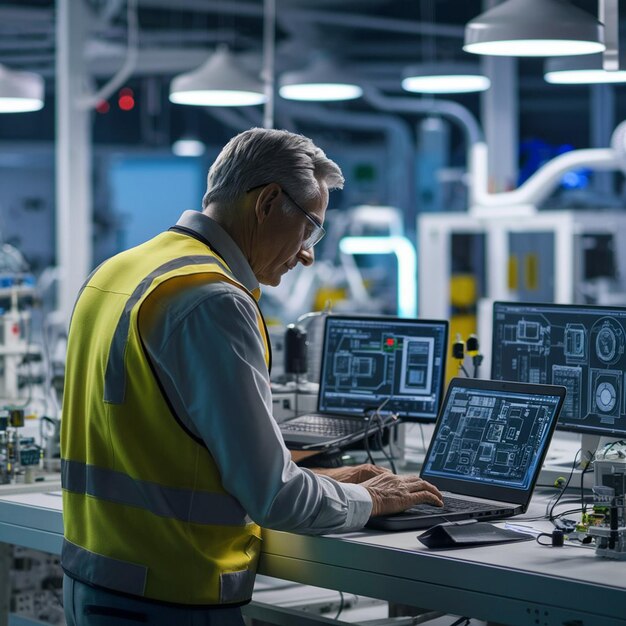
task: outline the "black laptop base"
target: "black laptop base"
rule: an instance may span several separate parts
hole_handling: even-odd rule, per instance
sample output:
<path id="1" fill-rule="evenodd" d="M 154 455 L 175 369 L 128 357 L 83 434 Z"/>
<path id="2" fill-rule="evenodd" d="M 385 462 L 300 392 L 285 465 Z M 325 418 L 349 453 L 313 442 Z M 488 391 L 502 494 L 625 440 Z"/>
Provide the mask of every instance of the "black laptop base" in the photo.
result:
<path id="1" fill-rule="evenodd" d="M 417 529 L 428 528 L 441 523 L 470 519 L 477 519 L 481 521 L 502 519 L 523 513 L 523 507 L 502 507 L 487 511 L 483 509 L 475 512 L 467 511 L 460 512 L 446 511 L 444 507 L 439 507 L 428 505 L 419 505 L 407 511 L 393 515 L 386 515 L 370 518 L 366 526 L 372 529 L 396 532 Z M 410 511 L 417 509 L 421 512 L 418 516 Z"/>

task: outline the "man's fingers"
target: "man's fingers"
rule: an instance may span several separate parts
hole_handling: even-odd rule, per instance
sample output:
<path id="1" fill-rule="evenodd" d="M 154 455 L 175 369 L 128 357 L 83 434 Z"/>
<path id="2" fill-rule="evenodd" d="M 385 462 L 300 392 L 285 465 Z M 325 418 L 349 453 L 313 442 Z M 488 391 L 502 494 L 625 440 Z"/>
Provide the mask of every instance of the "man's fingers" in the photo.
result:
<path id="1" fill-rule="evenodd" d="M 429 504 L 434 506 L 443 507 L 443 501 L 440 497 L 429 491 L 419 491 L 419 492 L 412 494 L 413 504 L 411 505 L 420 504 Z"/>
<path id="2" fill-rule="evenodd" d="M 435 486 L 428 482 L 418 477 L 407 477 L 405 483 L 410 490 L 414 492 L 426 491 L 432 493 L 440 499 L 444 498 L 441 493 Z"/>

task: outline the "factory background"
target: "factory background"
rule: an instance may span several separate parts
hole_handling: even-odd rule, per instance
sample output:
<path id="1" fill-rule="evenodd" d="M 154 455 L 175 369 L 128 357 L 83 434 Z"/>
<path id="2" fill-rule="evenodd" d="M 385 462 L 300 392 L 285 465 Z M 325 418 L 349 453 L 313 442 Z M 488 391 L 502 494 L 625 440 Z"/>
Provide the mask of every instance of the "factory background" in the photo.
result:
<path id="1" fill-rule="evenodd" d="M 33 464 L 53 473 L 60 468 L 58 440 L 68 322 L 76 296 L 87 275 L 105 260 L 168 229 L 186 209 L 200 210 L 208 169 L 228 139 L 251 127 L 274 127 L 308 135 L 344 171 L 345 189 L 330 193 L 325 239 L 316 248 L 313 268 L 296 267 L 277 288 L 264 288 L 261 303 L 274 349 L 273 385 L 275 416 L 279 421 L 316 405 L 324 317 L 329 313 L 449 320 L 449 356 L 455 341 L 476 340 L 466 357 L 448 358 L 445 381 L 474 365 L 474 376 L 490 377 L 493 310 L 495 301 L 626 307 L 626 68 L 622 60 L 626 43 L 626 8 L 615 0 L 175 0 L 0 0 L 0 483 L 30 482 Z M 503 4 L 529 12 L 545 18 L 538 28 L 559 38 L 568 26 L 585 30 L 583 15 L 603 21 L 607 52 L 563 57 L 466 53 L 468 23 Z M 0 597 L 0 626 L 4 608 L 35 623 L 64 623 L 58 600 L 58 560 L 18 546 L 0 557 L 11 563 L 5 596 Z M 357 624 L 383 617 L 380 601 L 293 585 L 287 601 L 330 619 L 336 613 Z M 410 463 L 426 452 L 430 427 L 412 423 L 387 449 Z M 614 396 L 601 407 L 602 392 L 617 388 L 626 420 L 626 377 L 614 383 L 590 378 L 588 393 L 607 414 L 614 410 Z M 273 579 L 261 577 L 260 590 L 271 604 L 285 602 Z M 291 323 L 308 332 L 308 353 L 288 329 Z M 12 446 L 22 434 L 22 466 L 10 463 Z M 581 434 L 561 434 L 568 455 Z M 427 622 L 437 626 L 454 623 L 442 612 Z M 573 9 L 577 18 L 559 24 L 556 16 Z M 22 112 L 14 109 L 16 93 L 24 99 Z M 16 408 L 29 419 L 23 425 L 12 413 Z M 403 609 L 397 607 L 395 624 L 402 624 Z M 583 68 L 595 74 L 572 75 Z"/>

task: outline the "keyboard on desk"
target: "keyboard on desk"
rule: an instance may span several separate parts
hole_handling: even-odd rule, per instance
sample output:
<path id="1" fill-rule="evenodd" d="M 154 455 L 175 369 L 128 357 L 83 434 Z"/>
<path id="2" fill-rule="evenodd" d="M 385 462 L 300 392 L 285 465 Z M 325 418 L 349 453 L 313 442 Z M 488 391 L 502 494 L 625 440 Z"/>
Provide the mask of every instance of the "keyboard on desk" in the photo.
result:
<path id="1" fill-rule="evenodd" d="M 426 504 L 419 504 L 407 509 L 402 513 L 409 514 L 415 514 L 426 515 L 448 513 L 452 513 L 460 511 L 469 511 L 467 512 L 486 510 L 486 511 L 499 509 L 500 507 L 481 502 L 444 496 L 444 506 L 440 507 Z"/>
<path id="2" fill-rule="evenodd" d="M 402 531 L 429 527 L 444 522 L 461 520 L 471 518 L 490 519 L 496 519 L 509 516 L 521 511 L 506 503 L 500 505 L 489 502 L 467 499 L 444 495 L 444 506 L 440 507 L 426 504 L 422 504 L 411 507 L 400 513 L 391 515 L 386 515 L 370 518 L 367 526 L 371 528 L 392 531 Z"/>
<path id="3" fill-rule="evenodd" d="M 351 435 L 364 430 L 365 426 L 364 422 L 360 420 L 354 420 L 339 418 L 334 418 L 322 415 L 313 415 L 304 415 L 281 423 L 280 427 L 283 432 L 288 432 L 325 435 L 332 437 L 342 437 Z"/>

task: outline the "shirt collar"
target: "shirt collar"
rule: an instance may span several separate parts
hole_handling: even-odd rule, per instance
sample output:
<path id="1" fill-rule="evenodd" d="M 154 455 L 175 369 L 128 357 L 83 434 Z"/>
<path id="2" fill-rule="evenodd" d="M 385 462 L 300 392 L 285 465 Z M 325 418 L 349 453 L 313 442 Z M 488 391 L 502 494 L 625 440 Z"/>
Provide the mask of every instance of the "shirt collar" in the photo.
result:
<path id="1" fill-rule="evenodd" d="M 215 247 L 215 251 L 222 257 L 234 275 L 255 297 L 260 296 L 260 286 L 248 262 L 240 248 L 230 236 L 216 221 L 199 211 L 187 210 L 179 218 L 177 225 L 194 231 L 203 237 Z"/>

